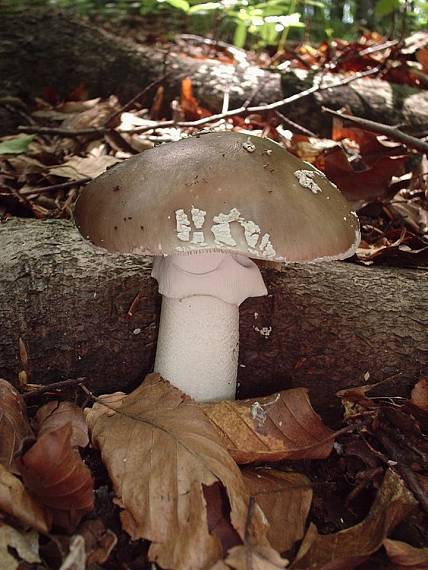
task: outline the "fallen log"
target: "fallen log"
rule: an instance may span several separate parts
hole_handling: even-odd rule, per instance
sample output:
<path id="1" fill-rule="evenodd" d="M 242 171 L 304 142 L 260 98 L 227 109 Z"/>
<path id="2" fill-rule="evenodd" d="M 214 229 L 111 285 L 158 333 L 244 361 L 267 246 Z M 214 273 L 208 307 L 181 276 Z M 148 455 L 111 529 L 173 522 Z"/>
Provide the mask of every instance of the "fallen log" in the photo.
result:
<path id="1" fill-rule="evenodd" d="M 186 76 L 191 77 L 196 96 L 202 105 L 214 112 L 221 111 L 225 90 L 230 94 L 230 108 L 241 107 L 250 97 L 253 106 L 272 103 L 311 87 L 318 78 L 310 76 L 301 77 L 292 72 L 282 74 L 260 69 L 244 60 L 232 66 L 212 59 L 201 60 L 174 53 L 174 49 L 142 46 L 122 39 L 85 22 L 69 12 L 29 5 L 22 8 L 0 8 L 0 98 L 6 96 L 17 96 L 25 98 L 55 96 L 59 99 L 65 98 L 77 89 L 85 91 L 88 97 L 118 95 L 123 103 L 129 100 L 152 82 L 162 79 L 167 101 L 179 95 L 181 79 Z M 366 78 L 338 87 L 314 93 L 280 109 L 292 120 L 319 134 L 330 135 L 331 119 L 320 112 L 322 105 L 337 109 L 344 107 L 357 116 L 392 125 L 405 124 L 408 132 L 418 135 L 425 131 L 428 120 L 428 91 Z M 341 77 L 337 75 L 325 75 L 323 82 L 340 83 Z"/>
<path id="2" fill-rule="evenodd" d="M 151 258 L 106 254 L 85 243 L 71 223 L 57 220 L 43 221 L 14 219 L 0 225 L 0 376 L 16 382 L 19 371 L 26 369 L 30 382 L 45 384 L 75 377 L 89 377 L 93 389 L 104 392 L 135 387 L 153 367 L 160 303 L 156 282 L 150 277 Z M 427 270 L 380 267 L 365 267 L 350 263 L 333 262 L 324 264 L 290 264 L 281 269 L 262 268 L 269 293 L 268 297 L 247 299 L 241 307 L 239 394 L 243 397 L 262 395 L 290 387 L 308 386 L 313 403 L 327 416 L 336 404 L 335 392 L 346 387 L 380 381 L 391 376 L 397 393 L 404 394 L 423 373 L 428 371 L 428 274 Z"/>

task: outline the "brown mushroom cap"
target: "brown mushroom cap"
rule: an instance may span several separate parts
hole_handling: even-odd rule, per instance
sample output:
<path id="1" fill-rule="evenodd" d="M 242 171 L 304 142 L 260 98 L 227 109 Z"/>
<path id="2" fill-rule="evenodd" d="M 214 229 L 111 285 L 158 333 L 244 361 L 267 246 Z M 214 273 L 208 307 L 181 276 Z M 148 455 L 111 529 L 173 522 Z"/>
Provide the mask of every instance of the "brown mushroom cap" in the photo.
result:
<path id="1" fill-rule="evenodd" d="M 322 173 L 297 158 L 269 139 L 237 133 L 214 132 L 188 138 L 156 147 L 129 159 L 109 170 L 87 185 L 78 201 L 75 212 L 76 224 L 83 236 L 96 245 L 111 251 L 170 255 L 185 252 L 200 252 L 227 251 L 267 260 L 308 261 L 322 259 L 339 259 L 352 255 L 359 241 L 359 227 L 357 218 L 340 192 Z"/>

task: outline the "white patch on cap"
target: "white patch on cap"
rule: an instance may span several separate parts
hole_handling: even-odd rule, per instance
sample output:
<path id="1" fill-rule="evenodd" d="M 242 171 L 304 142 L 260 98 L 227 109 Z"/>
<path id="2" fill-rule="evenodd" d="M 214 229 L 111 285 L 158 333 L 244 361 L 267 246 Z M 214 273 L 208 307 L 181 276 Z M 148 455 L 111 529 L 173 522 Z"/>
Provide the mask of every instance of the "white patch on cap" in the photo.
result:
<path id="1" fill-rule="evenodd" d="M 252 143 L 250 138 L 248 137 L 247 141 L 242 144 L 244 145 L 242 145 L 244 149 L 251 153 L 255 151 L 256 149 L 255 145 Z"/>
<path id="2" fill-rule="evenodd" d="M 214 224 L 211 226 L 211 230 L 214 235 L 215 243 L 219 245 L 223 244 L 228 245 L 233 247 L 237 245 L 234 239 L 231 234 L 230 227 L 230 223 L 235 221 L 239 221 L 240 213 L 236 208 L 232 208 L 228 214 L 220 213 L 216 216 L 213 217 Z"/>
<path id="3" fill-rule="evenodd" d="M 193 234 L 192 238 L 191 243 L 197 244 L 202 246 L 206 246 L 205 238 L 204 233 L 203 231 L 194 231 Z"/>
<path id="4" fill-rule="evenodd" d="M 319 172 L 316 170 L 298 170 L 294 173 L 300 185 L 311 190 L 315 194 L 319 193 L 323 190 L 319 187 L 314 180 L 315 175 L 319 175 Z"/>
<path id="5" fill-rule="evenodd" d="M 255 248 L 259 237 L 260 231 L 260 227 L 251 220 L 247 221 L 240 217 L 239 222 L 244 229 L 244 233 L 246 241 L 249 247 Z"/>
<path id="6" fill-rule="evenodd" d="M 187 215 L 182 208 L 175 211 L 176 221 L 176 225 L 177 237 L 182 241 L 189 241 L 190 237 L 190 233 L 191 229 L 189 219 Z"/>
<path id="7" fill-rule="evenodd" d="M 262 252 L 262 256 L 270 258 L 273 257 L 277 254 L 276 253 L 275 249 L 274 249 L 270 240 L 270 235 L 269 233 L 265 233 L 262 238 L 259 248 Z"/>
<path id="8" fill-rule="evenodd" d="M 195 227 L 195 228 L 200 229 L 202 228 L 205 220 L 206 212 L 206 211 L 196 208 L 192 205 L 191 212 L 192 220 Z"/>

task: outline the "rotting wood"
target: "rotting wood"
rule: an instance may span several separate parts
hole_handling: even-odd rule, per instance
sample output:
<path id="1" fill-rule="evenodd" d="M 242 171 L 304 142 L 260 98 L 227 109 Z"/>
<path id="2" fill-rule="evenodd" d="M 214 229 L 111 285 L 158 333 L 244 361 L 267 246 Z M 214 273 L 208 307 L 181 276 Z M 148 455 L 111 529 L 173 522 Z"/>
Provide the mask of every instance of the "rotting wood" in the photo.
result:
<path id="1" fill-rule="evenodd" d="M 247 397 L 269 394 L 288 387 L 308 386 L 313 403 L 327 415 L 337 403 L 335 392 L 346 387 L 380 381 L 390 376 L 396 393 L 404 394 L 417 378 L 428 372 L 428 270 L 379 267 L 364 267 L 350 263 L 333 262 L 325 264 L 290 264 L 282 270 L 262 269 L 269 292 L 267 297 L 248 299 L 241 307 L 241 341 L 239 374 L 240 396 Z M 0 376 L 15 382 L 22 367 L 19 360 L 19 337 L 25 343 L 28 359 L 29 382 L 42 384 L 84 376 L 90 379 L 92 389 L 104 392 L 135 387 L 153 366 L 160 306 L 157 284 L 150 278 L 151 260 L 147 257 L 110 255 L 96 250 L 83 241 L 71 223 L 57 220 L 44 221 L 14 219 L 0 225 L 1 272 L 0 277 Z M 127 314 L 139 293 L 140 297 L 131 318 Z"/>

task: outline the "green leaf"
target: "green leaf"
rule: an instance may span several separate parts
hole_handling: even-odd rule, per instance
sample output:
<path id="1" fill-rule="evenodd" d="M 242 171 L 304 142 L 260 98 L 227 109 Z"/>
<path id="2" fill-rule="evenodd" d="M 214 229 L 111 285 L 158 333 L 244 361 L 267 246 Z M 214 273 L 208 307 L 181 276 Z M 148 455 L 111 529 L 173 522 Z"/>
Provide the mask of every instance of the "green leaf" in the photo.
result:
<path id="1" fill-rule="evenodd" d="M 166 3 L 177 9 L 181 10 L 188 14 L 190 7 L 189 1 L 185 0 L 164 0 L 164 3 Z"/>
<path id="2" fill-rule="evenodd" d="M 206 3 L 198 4 L 191 7 L 187 13 L 192 14 L 200 12 L 205 12 L 220 9 L 222 8 L 222 4 L 219 2 L 208 2 Z"/>
<path id="3" fill-rule="evenodd" d="M 400 0 L 380 0 L 376 3 L 375 10 L 375 15 L 379 17 L 385 16 L 391 14 L 400 7 Z"/>
<path id="4" fill-rule="evenodd" d="M 233 41 L 234 45 L 239 48 L 243 48 L 244 47 L 247 35 L 247 27 L 243 22 L 239 22 L 235 29 Z"/>
<path id="5" fill-rule="evenodd" d="M 22 134 L 4 141 L 0 143 L 0 155 L 5 154 L 21 154 L 27 152 L 28 148 L 30 144 L 34 139 L 36 135 L 30 135 Z"/>

